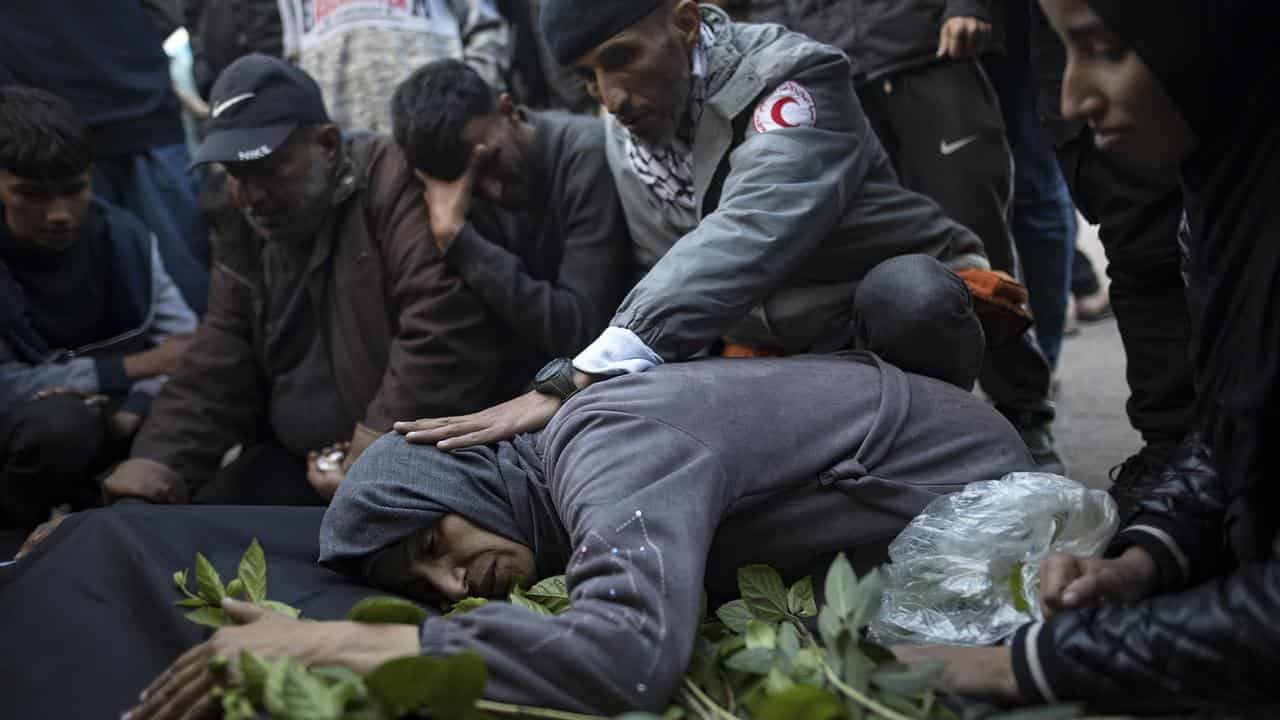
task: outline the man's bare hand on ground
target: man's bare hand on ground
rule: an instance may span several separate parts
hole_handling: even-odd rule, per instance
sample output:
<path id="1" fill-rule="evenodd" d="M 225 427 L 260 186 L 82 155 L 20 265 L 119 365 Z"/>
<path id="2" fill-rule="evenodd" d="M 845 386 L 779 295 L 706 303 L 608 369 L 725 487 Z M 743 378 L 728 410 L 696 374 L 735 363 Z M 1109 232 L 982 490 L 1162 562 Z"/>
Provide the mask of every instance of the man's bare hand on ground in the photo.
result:
<path id="1" fill-rule="evenodd" d="M 71 514 L 67 513 L 55 515 L 56 516 L 36 527 L 25 540 L 14 557 L 15 560 L 25 557 L 50 535 Z"/>
<path id="2" fill-rule="evenodd" d="M 935 661 L 944 663 L 943 686 L 947 691 L 958 695 L 988 699 L 1004 704 L 1016 703 L 1021 700 L 1013 668 L 1011 650 L 1007 647 L 954 647 L 932 646 L 899 646 L 891 649 L 899 661 L 911 665 Z"/>
<path id="3" fill-rule="evenodd" d="M 179 476 L 167 467 L 155 461 L 143 459 L 133 459 L 120 464 L 103 483 L 104 501 L 109 504 L 128 498 L 133 498 L 156 504 L 179 504 L 187 501 L 186 489 Z"/>
<path id="4" fill-rule="evenodd" d="M 1107 602 L 1132 602 L 1148 596 L 1157 589 L 1157 568 L 1151 556 L 1144 548 L 1134 546 L 1117 558 L 1081 557 L 1063 554 L 1053 555 L 1042 561 L 1040 598 L 1042 611 L 1047 619 L 1060 612 Z"/>
<path id="5" fill-rule="evenodd" d="M 407 441 L 414 444 L 434 444 L 442 450 L 451 450 L 477 445 L 485 445 L 509 440 L 519 434 L 540 430 L 548 424 L 562 404 L 558 398 L 532 391 L 514 399 L 480 412 L 464 416 L 429 419 L 396 423 L 394 430 L 406 436 Z"/>
<path id="6" fill-rule="evenodd" d="M 221 628 L 208 640 L 183 654 L 142 693 L 142 704 L 129 712 L 130 720 L 191 720 L 220 717 L 222 708 L 211 691 L 236 672 L 241 651 L 249 651 L 267 660 L 291 657 L 305 666 L 340 665 L 363 675 L 390 660 L 419 652 L 418 627 L 410 625 L 372 625 L 349 622 L 311 622 L 294 619 L 248 603 L 226 599 L 221 607 L 235 624 Z M 215 658 L 225 659 L 226 667 L 220 670 L 210 665 Z"/>
<path id="7" fill-rule="evenodd" d="M 937 58 L 964 59 L 975 59 L 982 55 L 989 46 L 993 32 L 991 23 L 975 17 L 957 17 L 949 18 L 941 28 Z"/>

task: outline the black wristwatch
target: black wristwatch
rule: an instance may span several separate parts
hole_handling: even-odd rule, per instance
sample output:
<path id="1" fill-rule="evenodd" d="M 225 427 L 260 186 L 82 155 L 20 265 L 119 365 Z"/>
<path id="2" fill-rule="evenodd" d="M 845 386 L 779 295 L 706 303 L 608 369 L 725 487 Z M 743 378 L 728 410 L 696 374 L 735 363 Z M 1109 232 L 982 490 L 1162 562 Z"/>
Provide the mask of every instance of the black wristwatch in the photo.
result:
<path id="1" fill-rule="evenodd" d="M 580 390 L 574 381 L 575 368 L 570 358 L 558 358 L 551 361 L 538 372 L 534 379 L 534 388 L 537 392 L 558 398 L 563 402 L 567 401 Z"/>

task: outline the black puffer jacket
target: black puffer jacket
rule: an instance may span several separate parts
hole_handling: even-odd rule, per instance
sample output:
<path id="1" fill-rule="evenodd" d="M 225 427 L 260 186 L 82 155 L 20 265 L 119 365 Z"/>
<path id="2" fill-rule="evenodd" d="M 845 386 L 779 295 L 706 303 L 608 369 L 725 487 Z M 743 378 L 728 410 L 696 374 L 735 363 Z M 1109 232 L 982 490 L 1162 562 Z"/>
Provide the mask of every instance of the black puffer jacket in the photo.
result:
<path id="1" fill-rule="evenodd" d="M 941 28 L 945 21 L 954 17 L 976 17 L 993 23 L 993 0 L 738 0 L 728 5 L 735 15 L 751 22 L 774 22 L 845 51 L 853 62 L 855 77 L 862 81 L 936 62 Z"/>
<path id="2" fill-rule="evenodd" d="M 1046 702 L 1083 700 L 1105 711 L 1171 711 L 1191 708 L 1280 706 L 1280 685 L 1274 681 L 1280 666 L 1280 628 L 1273 611 L 1280 606 L 1280 534 L 1276 538 L 1269 558 L 1240 566 L 1225 548 L 1223 523 L 1227 512 L 1227 488 L 1212 467 L 1210 452 L 1194 435 L 1183 446 L 1164 473 L 1165 482 L 1140 507 L 1113 544 L 1110 555 L 1137 545 L 1149 550 L 1159 568 L 1161 594 L 1134 606 L 1106 605 L 1062 614 L 1044 623 L 1027 626 L 1015 636 L 1013 655 L 1019 685 L 1023 693 Z"/>

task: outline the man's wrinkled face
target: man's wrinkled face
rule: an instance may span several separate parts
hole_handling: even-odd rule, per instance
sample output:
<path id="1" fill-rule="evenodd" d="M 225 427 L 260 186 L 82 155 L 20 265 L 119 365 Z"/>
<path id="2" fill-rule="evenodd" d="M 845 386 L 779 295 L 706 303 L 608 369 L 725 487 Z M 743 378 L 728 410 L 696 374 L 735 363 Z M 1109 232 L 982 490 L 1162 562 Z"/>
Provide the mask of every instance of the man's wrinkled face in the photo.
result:
<path id="1" fill-rule="evenodd" d="M 1156 77 L 1134 49 L 1110 31 L 1084 0 L 1041 0 L 1041 4 L 1054 28 L 1066 44 L 1068 61 L 1063 81 L 1062 112 L 1065 117 L 1087 121 L 1093 132 L 1098 148 L 1127 163 L 1152 168 L 1178 168 L 1189 156 L 1197 143 L 1194 133 Z"/>
<path id="2" fill-rule="evenodd" d="M 50 251 L 61 251 L 70 248 L 78 238 L 92 199 L 90 171 L 57 180 L 40 180 L 16 175 L 8 171 L 0 170 L 0 203 L 3 207 L 4 221 L 11 235 L 25 247 Z"/>
<path id="3" fill-rule="evenodd" d="M 534 557 L 530 548 L 478 527 L 460 515 L 448 514 L 433 526 L 416 532 L 405 540 L 384 552 L 374 570 L 376 584 L 427 602 L 438 601 L 441 597 L 453 603 L 466 597 L 505 598 L 518 582 L 530 585 L 538 580 Z"/>
<path id="4" fill-rule="evenodd" d="M 697 5 L 693 0 L 671 0 L 662 4 L 646 17 L 592 50 L 574 64 L 574 68 L 587 84 L 588 92 L 627 129 L 647 142 L 664 145 L 674 138 L 687 112 L 692 86 L 692 51 L 699 37 L 701 19 Z"/>
<path id="5" fill-rule="evenodd" d="M 332 125 L 316 128 L 302 128 L 294 132 L 287 141 L 266 157 L 251 161 L 226 163 L 232 199 L 254 230 L 267 241 L 308 246 L 322 226 L 332 205 L 334 165 L 341 142 L 341 135 Z"/>
<path id="6" fill-rule="evenodd" d="M 475 169 L 474 193 L 486 201 L 505 208 L 516 209 L 525 207 L 530 201 L 532 191 L 528 153 L 530 143 L 527 136 L 532 130 L 524 121 L 509 95 L 503 94 L 495 113 L 469 121 L 461 138 L 473 148 Z"/>

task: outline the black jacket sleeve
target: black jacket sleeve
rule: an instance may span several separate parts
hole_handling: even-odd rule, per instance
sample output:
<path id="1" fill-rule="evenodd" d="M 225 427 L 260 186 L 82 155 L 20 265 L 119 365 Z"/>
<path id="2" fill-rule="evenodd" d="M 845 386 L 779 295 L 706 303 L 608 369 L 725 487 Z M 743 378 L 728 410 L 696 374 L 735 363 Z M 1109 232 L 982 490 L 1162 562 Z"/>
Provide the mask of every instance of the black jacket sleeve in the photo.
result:
<path id="1" fill-rule="evenodd" d="M 1017 633 L 1012 651 L 1020 689 L 1028 697 L 1044 701 L 1085 700 L 1097 711 L 1171 710 L 1180 707 L 1249 707 L 1280 703 L 1280 686 L 1275 681 L 1276 668 L 1280 666 L 1280 625 L 1274 621 L 1280 609 L 1280 557 L 1274 556 L 1264 562 L 1252 564 L 1186 591 L 1159 596 L 1132 606 L 1106 605 L 1062 614 L 1043 624 L 1030 625 Z"/>
<path id="2" fill-rule="evenodd" d="M 1207 447 L 1193 433 L 1174 456 L 1161 484 L 1140 506 L 1107 553 L 1114 556 L 1135 545 L 1148 549 L 1159 568 L 1162 593 L 1134 605 L 1103 605 L 1061 614 L 1046 622 L 1025 627 L 1014 637 L 1013 663 L 1020 688 L 1026 697 L 1048 702 L 1086 700 L 1099 711 L 1169 710 L 1182 706 L 1244 706 L 1280 702 L 1280 687 L 1272 680 L 1280 662 L 1280 625 L 1273 621 L 1280 609 L 1280 555 L 1233 570 L 1223 545 L 1226 494 Z"/>
<path id="3" fill-rule="evenodd" d="M 1114 557 L 1135 545 L 1145 548 L 1155 560 L 1160 573 L 1160 589 L 1165 592 L 1176 591 L 1204 581 L 1220 572 L 1226 561 L 1223 540 L 1223 521 L 1227 506 L 1225 489 L 1213 467 L 1211 452 L 1196 433 L 1192 433 L 1176 452 L 1163 474 L 1163 482 L 1143 501 L 1113 542 L 1107 554 Z"/>

